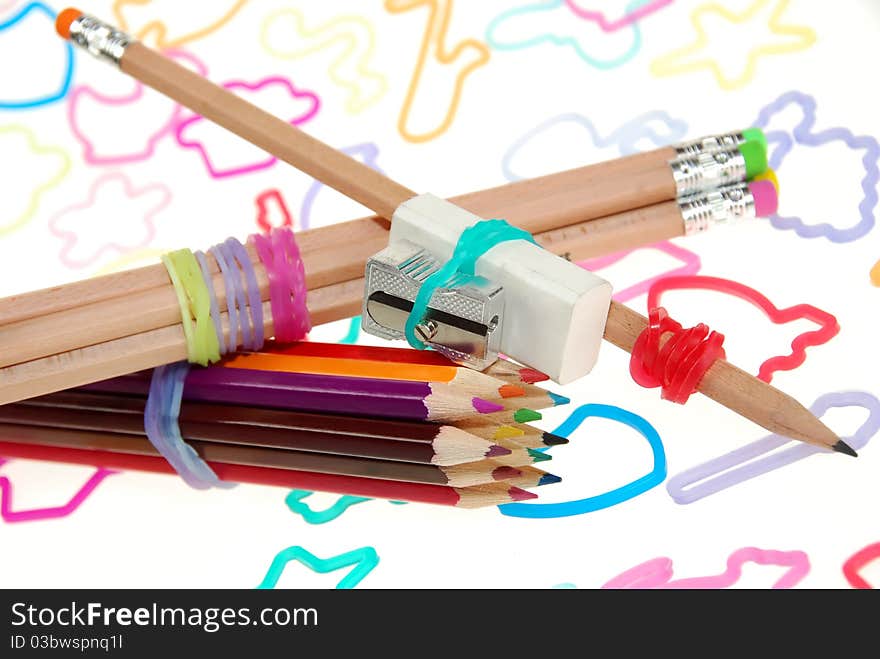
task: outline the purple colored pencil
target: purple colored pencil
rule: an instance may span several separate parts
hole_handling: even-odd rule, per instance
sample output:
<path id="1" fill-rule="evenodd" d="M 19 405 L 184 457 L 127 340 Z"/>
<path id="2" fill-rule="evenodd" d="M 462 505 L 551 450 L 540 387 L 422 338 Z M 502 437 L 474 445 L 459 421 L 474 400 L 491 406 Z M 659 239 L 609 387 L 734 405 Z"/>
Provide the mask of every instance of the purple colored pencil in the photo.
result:
<path id="1" fill-rule="evenodd" d="M 449 422 L 499 410 L 500 406 L 494 403 L 455 392 L 447 384 L 323 375 L 218 367 L 192 368 L 186 378 L 183 396 L 186 400 L 268 407 L 292 410 L 322 412 L 392 418 Z M 85 390 L 144 395 L 148 392 L 151 372 L 141 372 L 87 385 Z"/>

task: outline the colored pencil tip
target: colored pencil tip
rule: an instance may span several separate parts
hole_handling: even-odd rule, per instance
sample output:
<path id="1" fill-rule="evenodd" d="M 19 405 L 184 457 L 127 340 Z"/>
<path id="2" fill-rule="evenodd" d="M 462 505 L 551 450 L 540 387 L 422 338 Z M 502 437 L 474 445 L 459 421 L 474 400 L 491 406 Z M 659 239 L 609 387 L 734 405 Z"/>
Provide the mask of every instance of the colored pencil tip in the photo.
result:
<path id="1" fill-rule="evenodd" d="M 484 455 L 485 457 L 489 458 L 502 456 L 511 454 L 513 452 L 511 450 L 505 447 L 495 444 L 494 443 Z"/>
<path id="2" fill-rule="evenodd" d="M 514 421 L 517 423 L 527 423 L 533 421 L 537 421 L 543 418 L 540 412 L 525 408 L 521 408 L 514 412 Z"/>
<path id="3" fill-rule="evenodd" d="M 562 481 L 562 478 L 553 474 L 549 473 L 545 473 L 539 480 L 538 485 L 540 486 L 557 483 Z"/>
<path id="4" fill-rule="evenodd" d="M 551 446 L 560 445 L 569 443 L 569 439 L 549 432 L 544 432 L 542 436 L 543 441 L 545 445 Z"/>
<path id="5" fill-rule="evenodd" d="M 853 457 L 858 457 L 858 453 L 842 440 L 838 440 L 832 447 L 833 450 Z"/>
<path id="6" fill-rule="evenodd" d="M 509 466 L 499 466 L 492 471 L 492 478 L 497 481 L 512 479 L 522 475 L 522 470 Z"/>
<path id="7" fill-rule="evenodd" d="M 552 460 L 552 455 L 551 455 L 540 450 L 532 449 L 526 449 L 528 453 L 533 459 L 534 463 L 542 462 Z"/>
<path id="8" fill-rule="evenodd" d="M 484 414 L 496 412 L 504 410 L 504 406 L 481 398 L 476 397 L 472 399 L 472 406 L 479 414 Z"/>
<path id="9" fill-rule="evenodd" d="M 526 392 L 524 389 L 516 385 L 510 384 L 506 384 L 499 387 L 498 391 L 502 398 L 508 398 L 515 397 L 524 396 Z"/>
<path id="10" fill-rule="evenodd" d="M 554 406 L 565 405 L 571 402 L 570 398 L 557 394 L 547 391 L 548 395 L 554 403 Z"/>
<path id="11" fill-rule="evenodd" d="M 549 376 L 532 368 L 525 367 L 519 370 L 519 378 L 525 383 L 532 384 L 549 380 Z"/>
<path id="12" fill-rule="evenodd" d="M 508 489 L 508 495 L 512 501 L 521 501 L 533 499 L 538 498 L 538 495 L 518 487 L 513 486 Z"/>
<path id="13" fill-rule="evenodd" d="M 523 436 L 525 434 L 523 430 L 509 425 L 502 425 L 497 428 L 493 436 L 493 439 L 506 439 Z"/>

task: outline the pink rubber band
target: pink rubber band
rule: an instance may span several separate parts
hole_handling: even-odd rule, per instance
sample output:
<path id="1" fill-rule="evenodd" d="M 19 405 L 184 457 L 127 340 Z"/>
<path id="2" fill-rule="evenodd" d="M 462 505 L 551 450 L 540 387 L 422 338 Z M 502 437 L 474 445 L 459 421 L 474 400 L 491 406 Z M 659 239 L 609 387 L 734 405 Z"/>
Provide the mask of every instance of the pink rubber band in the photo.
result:
<path id="1" fill-rule="evenodd" d="M 285 227 L 275 227 L 269 235 L 254 234 L 249 238 L 253 243 L 269 277 L 270 301 L 274 325 L 274 337 L 280 342 L 291 342 L 301 340 L 311 328 L 306 301 L 306 291 L 304 266 L 292 231 Z"/>

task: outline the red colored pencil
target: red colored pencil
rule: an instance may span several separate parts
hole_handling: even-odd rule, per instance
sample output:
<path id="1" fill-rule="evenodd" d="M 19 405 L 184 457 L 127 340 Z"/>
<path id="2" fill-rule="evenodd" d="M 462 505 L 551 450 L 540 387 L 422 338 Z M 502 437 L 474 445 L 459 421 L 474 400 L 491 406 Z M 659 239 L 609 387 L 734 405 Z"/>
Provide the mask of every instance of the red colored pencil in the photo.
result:
<path id="1" fill-rule="evenodd" d="M 470 508 L 475 508 L 537 498 L 537 495 L 517 487 L 496 483 L 464 488 L 380 480 L 371 478 L 318 474 L 291 470 L 209 462 L 216 475 L 224 481 L 283 487 L 289 489 L 302 489 L 360 496 Z M 17 443 L 13 441 L 0 441 L 0 455 L 11 458 L 39 460 L 85 465 L 114 469 L 169 474 L 176 473 L 164 458 L 158 457 Z M 0 436 L 14 440 L 17 430 L 15 426 L 1 425 Z"/>

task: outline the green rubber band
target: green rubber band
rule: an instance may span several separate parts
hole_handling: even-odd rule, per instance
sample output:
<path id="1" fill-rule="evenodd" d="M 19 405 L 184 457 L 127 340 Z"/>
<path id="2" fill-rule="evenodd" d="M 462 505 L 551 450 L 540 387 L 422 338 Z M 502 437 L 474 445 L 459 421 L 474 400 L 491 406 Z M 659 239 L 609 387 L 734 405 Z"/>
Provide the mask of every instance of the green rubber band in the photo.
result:
<path id="1" fill-rule="evenodd" d="M 448 284 L 456 274 L 474 275 L 477 260 L 495 246 L 504 242 L 515 240 L 524 240 L 535 243 L 534 239 L 528 232 L 513 226 L 501 219 L 482 220 L 464 230 L 461 235 L 451 257 L 447 263 L 423 282 L 416 297 L 405 325 L 405 336 L 410 346 L 423 351 L 427 346 L 415 335 L 415 328 L 424 320 L 430 300 L 436 290 Z"/>
<path id="2" fill-rule="evenodd" d="M 205 366 L 220 359 L 219 342 L 210 312 L 210 294 L 196 258 L 189 249 L 181 249 L 162 255 L 162 261 L 166 268 L 176 293 L 181 312 L 181 320 L 187 345 L 188 361 Z"/>

